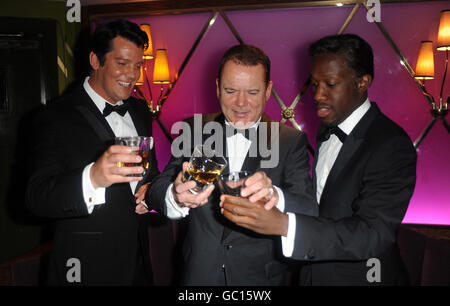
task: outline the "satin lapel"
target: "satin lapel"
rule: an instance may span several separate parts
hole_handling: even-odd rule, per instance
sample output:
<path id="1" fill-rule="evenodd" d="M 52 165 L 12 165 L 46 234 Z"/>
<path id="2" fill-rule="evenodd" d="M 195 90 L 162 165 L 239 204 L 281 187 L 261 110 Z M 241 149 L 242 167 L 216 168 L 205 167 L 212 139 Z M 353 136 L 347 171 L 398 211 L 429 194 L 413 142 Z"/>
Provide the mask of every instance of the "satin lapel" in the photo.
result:
<path id="1" fill-rule="evenodd" d="M 132 99 L 130 99 L 125 102 L 129 104 L 129 108 L 128 111 L 132 119 L 134 125 L 139 136 L 150 136 L 150 131 L 149 131 L 145 116 L 141 113 L 139 112 L 137 103 L 142 103 Z M 146 102 L 141 102 L 144 103 Z"/>
<path id="2" fill-rule="evenodd" d="M 80 93 L 80 98 L 79 102 L 75 107 L 87 121 L 101 140 L 103 142 L 112 144 L 115 137 L 114 133 L 105 119 L 102 114 L 90 98 L 86 91 L 81 86 Z"/>
<path id="3" fill-rule="evenodd" d="M 261 143 L 264 138 L 262 136 L 264 130 L 267 126 L 267 139 L 266 139 L 268 146 L 268 150 L 270 150 L 271 142 L 271 120 L 267 115 L 263 114 L 260 122 L 265 123 L 265 127 L 260 124 L 257 131 L 258 137 L 258 142 L 252 142 L 248 152 L 245 160 L 241 169 L 243 171 L 248 171 L 253 173 L 258 171 L 261 167 L 261 161 L 264 159 L 270 159 L 270 156 L 263 158 L 260 153 L 259 146 L 267 144 L 265 143 Z M 256 156 L 250 156 L 254 152 L 256 152 Z"/>
<path id="4" fill-rule="evenodd" d="M 317 179 L 316 168 L 318 160 L 319 153 L 320 147 L 322 143 L 319 139 L 319 137 L 317 136 L 316 139 L 316 150 L 314 151 L 314 155 L 312 173 L 312 177 L 313 185 L 314 195 L 316 198 L 317 188 Z M 324 126 L 321 125 L 318 130 L 317 135 L 318 135 L 320 135 L 322 127 Z"/>
<path id="5" fill-rule="evenodd" d="M 367 131 L 373 121 L 380 112 L 378 108 L 375 103 L 371 103 L 371 107 L 368 112 L 364 115 L 347 138 L 339 153 L 333 166 L 327 179 L 326 183 L 324 187 L 323 194 L 327 191 L 327 187 L 333 185 L 339 176 L 342 171 L 348 164 L 350 160 L 354 155 L 355 153 L 360 147 L 364 140 Z"/>
<path id="6" fill-rule="evenodd" d="M 340 151 L 332 168 L 325 184 L 323 193 L 324 195 L 329 185 L 333 185 L 335 181 L 339 176 L 341 172 L 347 165 L 349 161 L 360 146 L 364 140 L 362 138 L 358 139 L 353 138 L 349 135 L 346 140 Z"/>

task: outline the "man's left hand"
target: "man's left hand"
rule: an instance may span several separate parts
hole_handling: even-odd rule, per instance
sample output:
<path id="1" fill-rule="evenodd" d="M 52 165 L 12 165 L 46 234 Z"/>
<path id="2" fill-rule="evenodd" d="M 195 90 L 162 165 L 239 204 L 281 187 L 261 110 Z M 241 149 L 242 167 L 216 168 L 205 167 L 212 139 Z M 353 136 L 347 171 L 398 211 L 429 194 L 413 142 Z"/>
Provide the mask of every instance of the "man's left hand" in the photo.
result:
<path id="1" fill-rule="evenodd" d="M 271 179 L 267 176 L 265 172 L 259 171 L 246 179 L 245 183 L 245 187 L 241 191 L 241 197 L 248 197 L 249 201 L 253 203 L 260 201 L 264 202 L 264 206 L 266 210 L 270 210 L 270 209 L 278 204 L 279 198 L 277 190 L 273 187 Z"/>
<path id="2" fill-rule="evenodd" d="M 222 195 L 220 198 L 220 206 L 222 207 L 221 211 L 224 216 L 232 222 L 240 226 L 261 234 L 287 236 L 289 217 L 275 208 L 268 210 L 264 208 L 264 202 L 261 201 L 254 203 L 245 198 L 226 195 Z"/>

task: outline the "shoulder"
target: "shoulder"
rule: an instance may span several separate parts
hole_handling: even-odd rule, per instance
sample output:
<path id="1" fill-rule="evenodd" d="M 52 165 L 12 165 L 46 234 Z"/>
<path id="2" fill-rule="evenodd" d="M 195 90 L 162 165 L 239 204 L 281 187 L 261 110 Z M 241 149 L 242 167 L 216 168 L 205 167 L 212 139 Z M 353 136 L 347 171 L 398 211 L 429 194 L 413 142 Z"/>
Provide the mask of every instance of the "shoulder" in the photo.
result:
<path id="1" fill-rule="evenodd" d="M 137 109 L 140 112 L 145 112 L 143 113 L 149 112 L 149 108 L 147 102 L 144 100 L 136 98 L 132 96 L 131 96 L 125 101 L 128 103 L 133 107 Z"/>
<path id="2" fill-rule="evenodd" d="M 402 127 L 385 115 L 380 111 L 377 115 L 367 132 L 366 138 L 368 143 L 372 145 L 376 151 L 384 150 L 391 151 L 408 151 L 411 155 L 416 155 L 416 151 L 410 137 Z"/>
<path id="3" fill-rule="evenodd" d="M 203 125 L 209 122 L 215 121 L 222 115 L 221 111 L 216 113 L 196 114 L 194 116 L 186 118 L 183 121 L 188 123 L 189 125 L 193 125 L 195 120 L 201 120 L 201 125 Z"/>
<path id="4" fill-rule="evenodd" d="M 275 121 L 272 121 L 273 124 L 274 122 L 279 125 L 278 126 L 280 142 L 287 144 L 295 144 L 299 142 L 304 143 L 308 143 L 308 141 L 306 133 L 295 128 L 288 126 L 283 123 Z"/>

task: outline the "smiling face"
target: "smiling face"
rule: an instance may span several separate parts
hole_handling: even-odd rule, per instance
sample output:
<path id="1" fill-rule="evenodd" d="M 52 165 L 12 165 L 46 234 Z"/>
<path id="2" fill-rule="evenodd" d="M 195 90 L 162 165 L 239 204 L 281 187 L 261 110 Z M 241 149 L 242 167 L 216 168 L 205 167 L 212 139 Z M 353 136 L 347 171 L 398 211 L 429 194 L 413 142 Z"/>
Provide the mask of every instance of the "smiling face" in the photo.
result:
<path id="1" fill-rule="evenodd" d="M 106 54 L 104 66 L 101 66 L 98 57 L 91 51 L 90 58 L 90 63 L 93 69 L 89 83 L 94 90 L 102 97 L 109 102 L 114 104 L 121 100 L 127 99 L 131 94 L 134 86 L 140 75 L 140 68 L 143 63 L 143 49 L 139 47 L 132 42 L 119 36 L 112 39 L 112 50 Z"/>
<path id="2" fill-rule="evenodd" d="M 324 54 L 313 57 L 311 71 L 311 82 L 314 92 L 314 99 L 317 109 L 317 114 L 324 125 L 331 126 L 336 126 L 342 122 L 357 108 L 364 102 L 367 97 L 367 90 L 373 78 L 369 75 L 364 75 L 358 78 L 355 72 L 348 66 L 347 61 L 344 55 L 330 54 Z"/>
<path id="3" fill-rule="evenodd" d="M 265 76 L 265 72 L 263 65 L 259 64 L 252 66 L 248 66 L 236 63 L 231 60 L 225 63 L 222 71 L 221 84 L 216 81 L 217 87 L 217 95 L 220 101 L 221 108 L 227 120 L 237 126 L 242 127 L 246 127 L 250 124 L 255 123 L 260 117 L 264 111 L 266 103 L 270 96 L 273 81 L 269 81 L 266 87 Z"/>

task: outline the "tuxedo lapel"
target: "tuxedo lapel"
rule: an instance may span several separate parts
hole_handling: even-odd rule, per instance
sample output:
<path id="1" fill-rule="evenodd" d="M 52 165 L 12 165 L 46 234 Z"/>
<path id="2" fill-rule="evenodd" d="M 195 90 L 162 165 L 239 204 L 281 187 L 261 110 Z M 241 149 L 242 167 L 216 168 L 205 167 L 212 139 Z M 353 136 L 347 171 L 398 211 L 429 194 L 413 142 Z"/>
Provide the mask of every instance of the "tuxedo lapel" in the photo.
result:
<path id="1" fill-rule="evenodd" d="M 99 110 L 86 92 L 83 87 L 80 87 L 78 96 L 79 96 L 78 102 L 75 107 L 87 121 L 101 140 L 102 142 L 107 143 L 112 143 L 115 136 L 112 130 L 103 115 Z"/>
<path id="2" fill-rule="evenodd" d="M 378 108 L 375 103 L 371 103 L 371 107 L 358 123 L 347 138 L 341 149 L 331 170 L 324 187 L 322 198 L 324 198 L 323 195 L 327 192 L 327 187 L 333 185 L 336 181 L 344 168 L 348 165 L 351 159 L 363 143 L 366 133 L 369 127 L 373 121 L 380 112 Z"/>
<path id="3" fill-rule="evenodd" d="M 146 103 L 144 102 L 139 102 L 132 99 L 128 99 L 127 101 L 124 101 L 124 103 L 128 103 L 129 105 L 128 111 L 131 117 L 136 130 L 138 134 L 138 136 L 143 136 L 150 135 L 144 118 L 137 108 L 138 107 L 137 103 Z"/>

